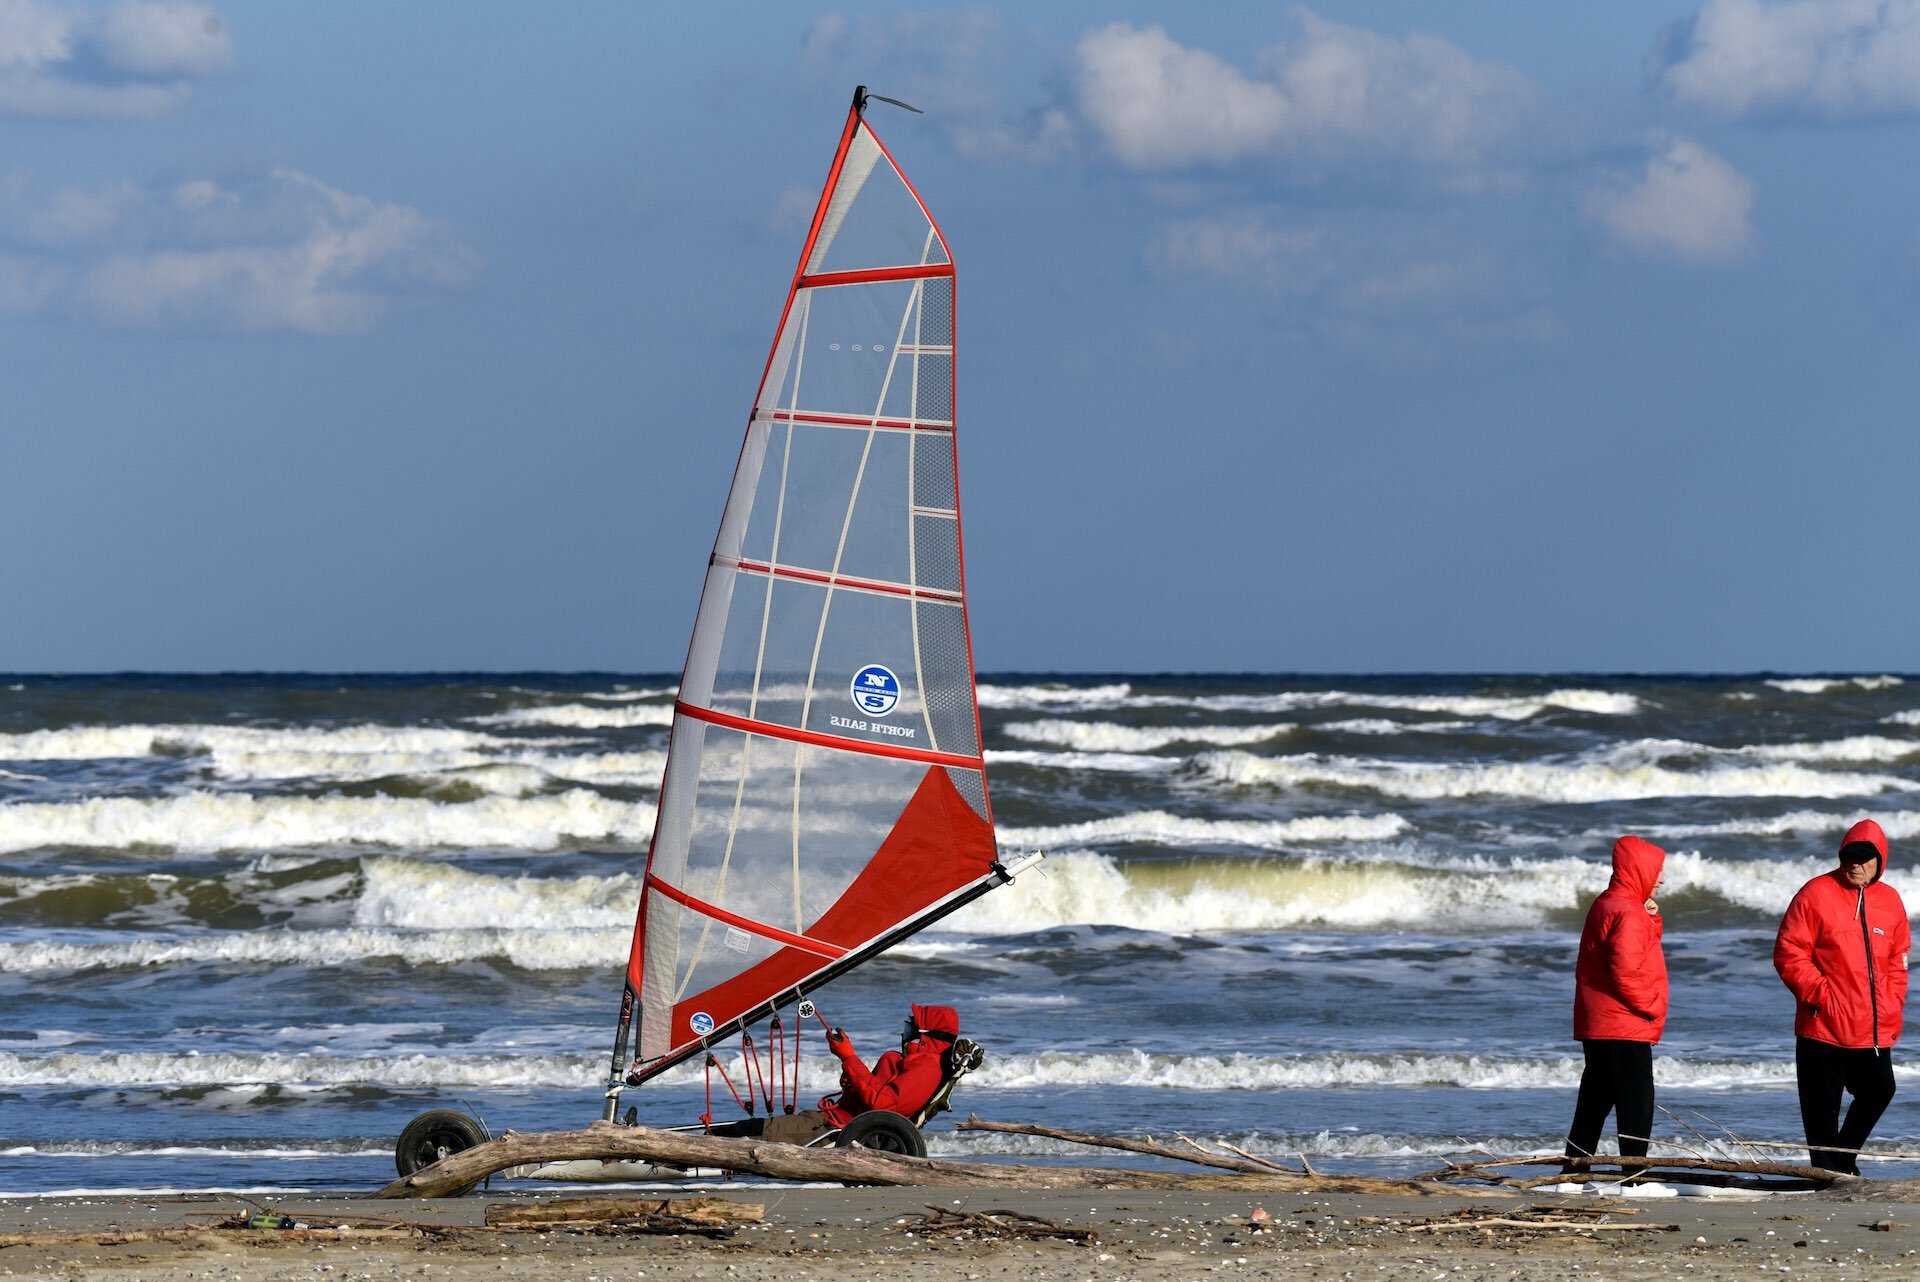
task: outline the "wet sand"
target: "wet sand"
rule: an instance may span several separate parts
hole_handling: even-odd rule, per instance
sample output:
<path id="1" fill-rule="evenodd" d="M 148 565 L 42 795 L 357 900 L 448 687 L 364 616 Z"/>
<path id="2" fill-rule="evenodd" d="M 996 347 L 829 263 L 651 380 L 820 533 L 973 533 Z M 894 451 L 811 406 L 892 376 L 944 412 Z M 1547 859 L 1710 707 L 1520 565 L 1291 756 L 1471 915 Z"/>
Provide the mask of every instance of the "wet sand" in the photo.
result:
<path id="1" fill-rule="evenodd" d="M 908 1188 L 826 1188 L 732 1184 L 701 1194 L 765 1207 L 762 1223 L 741 1225 L 726 1241 L 692 1236 L 598 1236 L 561 1229 L 511 1231 L 485 1228 L 488 1206 L 528 1205 L 560 1195 L 397 1201 L 299 1196 L 194 1196 L 0 1199 L 0 1277 L 169 1282 L 376 1282 L 387 1279 L 499 1282 L 504 1279 L 733 1279 L 748 1282 L 857 1278 L 974 1282 L 1003 1279 L 1185 1279 L 1213 1275 L 1259 1278 L 1447 1279 L 1696 1278 L 1920 1276 L 1920 1204 L 1843 1200 L 1832 1194 L 1727 1201 L 1701 1198 L 1610 1200 L 1604 1223 L 1646 1225 L 1629 1230 L 1475 1229 L 1437 1233 L 1413 1228 L 1466 1208 L 1507 1217 L 1531 1207 L 1592 1210 L 1593 1196 L 1242 1195 Z M 954 1211 L 1013 1210 L 1098 1234 L 1094 1244 L 907 1231 L 932 1206 Z M 220 1219 L 264 1211 L 291 1215 L 309 1229 L 208 1229 Z M 655 1195 L 627 1190 L 592 1195 L 625 1199 Z"/>

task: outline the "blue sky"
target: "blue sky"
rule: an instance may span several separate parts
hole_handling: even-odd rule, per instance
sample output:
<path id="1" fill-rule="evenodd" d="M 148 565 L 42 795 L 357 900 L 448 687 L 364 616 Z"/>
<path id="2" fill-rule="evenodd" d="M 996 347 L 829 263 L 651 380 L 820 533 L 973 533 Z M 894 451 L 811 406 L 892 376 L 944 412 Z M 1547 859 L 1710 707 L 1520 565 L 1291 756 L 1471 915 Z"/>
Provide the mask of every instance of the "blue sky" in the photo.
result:
<path id="1" fill-rule="evenodd" d="M 1920 473 L 1920 0 L 1431 3 L 704 6 L 0 1 L 0 671 L 523 669 L 677 670 L 753 386 L 853 84 L 916 103 L 924 117 L 876 107 L 875 124 L 940 219 L 959 264 L 961 458 L 976 655 L 984 670 L 1546 671 L 1917 670 L 1913 478 Z"/>

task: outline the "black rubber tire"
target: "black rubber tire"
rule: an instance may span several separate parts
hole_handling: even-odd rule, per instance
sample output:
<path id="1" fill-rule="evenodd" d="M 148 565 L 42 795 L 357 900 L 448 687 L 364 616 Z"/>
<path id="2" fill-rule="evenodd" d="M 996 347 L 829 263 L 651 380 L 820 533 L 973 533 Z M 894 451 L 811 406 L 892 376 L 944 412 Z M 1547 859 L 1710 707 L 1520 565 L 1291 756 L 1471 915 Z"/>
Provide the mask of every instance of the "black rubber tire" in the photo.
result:
<path id="1" fill-rule="evenodd" d="M 488 1137 L 480 1123 L 468 1115 L 452 1110 L 433 1110 L 415 1117 L 404 1129 L 395 1147 L 396 1168 L 401 1176 L 408 1176 L 439 1160 L 442 1156 L 467 1150 L 485 1142 Z M 477 1187 L 477 1183 L 458 1190 L 453 1196 L 463 1196 Z"/>
<path id="2" fill-rule="evenodd" d="M 884 1110 L 874 1110 L 856 1116 L 839 1132 L 834 1142 L 835 1147 L 850 1147 L 856 1144 L 875 1151 L 919 1157 L 928 1155 L 924 1137 L 908 1118 L 900 1114 Z"/>

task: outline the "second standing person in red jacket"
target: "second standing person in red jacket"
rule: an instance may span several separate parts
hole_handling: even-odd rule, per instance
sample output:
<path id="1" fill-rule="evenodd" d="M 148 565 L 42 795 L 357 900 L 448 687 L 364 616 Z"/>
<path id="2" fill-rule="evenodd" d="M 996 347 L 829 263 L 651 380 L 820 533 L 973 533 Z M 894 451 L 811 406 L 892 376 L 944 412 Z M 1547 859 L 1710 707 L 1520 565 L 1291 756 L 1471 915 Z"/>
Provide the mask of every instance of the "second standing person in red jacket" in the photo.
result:
<path id="1" fill-rule="evenodd" d="M 1586 918 L 1576 964 L 1574 1035 L 1582 1044 L 1585 1064 L 1565 1152 L 1568 1157 L 1593 1156 L 1608 1112 L 1614 1112 L 1621 1156 L 1646 1156 L 1655 1106 L 1651 1048 L 1661 1038 L 1668 1010 L 1668 984 L 1662 944 L 1662 923 L 1654 896 L 1664 864 L 1665 851 L 1636 836 L 1622 836 L 1613 847 L 1610 885 L 1593 903 Z"/>
<path id="2" fill-rule="evenodd" d="M 1900 1036 L 1908 987 L 1909 920 L 1900 895 L 1882 880 L 1889 850 L 1884 832 L 1875 821 L 1863 819 L 1846 831 L 1836 868 L 1807 882 L 1793 898 L 1779 927 L 1774 952 L 1774 967 L 1796 998 L 1796 1073 L 1801 1111 L 1813 1166 L 1858 1175 L 1853 1149 L 1860 1150 L 1896 1091 L 1890 1050 Z M 1838 1121 L 1843 1091 L 1854 1095 L 1843 1125 Z"/>

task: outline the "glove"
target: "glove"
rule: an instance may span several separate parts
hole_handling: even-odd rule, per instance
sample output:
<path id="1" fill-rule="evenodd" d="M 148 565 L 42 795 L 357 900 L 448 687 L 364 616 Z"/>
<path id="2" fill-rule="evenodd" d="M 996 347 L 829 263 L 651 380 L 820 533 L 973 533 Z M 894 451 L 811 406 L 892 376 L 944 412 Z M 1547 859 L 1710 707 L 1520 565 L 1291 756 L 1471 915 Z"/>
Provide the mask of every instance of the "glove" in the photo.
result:
<path id="1" fill-rule="evenodd" d="M 843 1029 L 832 1027 L 827 1030 L 826 1036 L 827 1046 L 830 1052 L 843 1062 L 857 1057 L 850 1039 Z"/>

